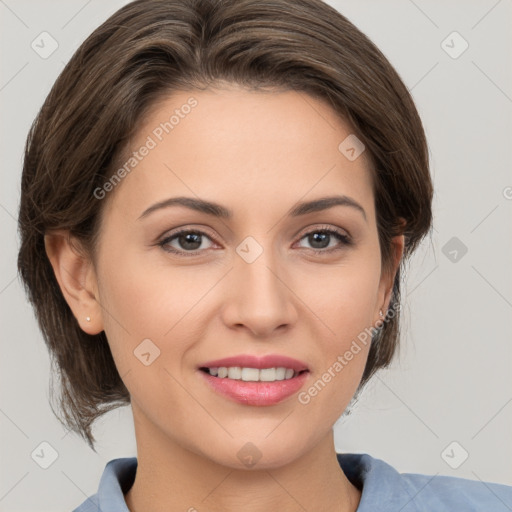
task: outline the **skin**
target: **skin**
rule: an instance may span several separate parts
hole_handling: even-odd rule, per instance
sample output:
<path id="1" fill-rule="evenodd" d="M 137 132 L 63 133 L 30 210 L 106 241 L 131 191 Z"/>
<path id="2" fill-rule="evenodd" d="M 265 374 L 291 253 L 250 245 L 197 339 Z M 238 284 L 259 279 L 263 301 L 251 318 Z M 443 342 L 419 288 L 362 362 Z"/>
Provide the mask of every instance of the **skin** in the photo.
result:
<path id="1" fill-rule="evenodd" d="M 105 198 L 99 243 L 93 262 L 77 252 L 61 231 L 46 237 L 47 252 L 64 295 L 83 330 L 91 334 L 105 331 L 119 372 L 131 396 L 137 446 L 138 468 L 134 485 L 124 497 L 131 512 L 200 510 L 221 511 L 356 511 L 361 493 L 346 477 L 336 460 L 332 427 L 344 411 L 360 382 L 369 347 L 364 347 L 306 406 L 294 395 L 276 405 L 259 407 L 238 404 L 214 392 L 204 382 L 196 367 L 209 360 L 240 354 L 283 354 L 306 362 L 311 373 L 301 391 L 311 386 L 347 350 L 359 333 L 379 322 L 379 310 L 387 311 L 394 276 L 403 252 L 404 236 L 393 239 L 395 259 L 389 271 L 382 269 L 369 161 L 365 154 L 350 162 L 337 147 L 352 131 L 325 103 L 299 92 L 254 92 L 233 85 L 204 91 L 178 91 L 153 106 L 130 145 L 134 151 L 141 147 L 155 128 L 192 96 L 199 102 Z M 165 207 L 139 219 L 143 211 L 157 202 L 176 196 L 197 197 L 221 204 L 233 211 L 232 219 L 221 219 L 180 206 Z M 335 194 L 349 196 L 363 207 L 367 219 L 354 207 L 338 206 L 293 218 L 287 212 L 299 201 L 309 201 Z M 181 226 L 207 233 L 192 250 L 177 237 L 166 245 L 194 256 L 171 254 L 157 244 Z M 161 355 L 146 367 L 133 352 L 147 337 L 159 348 Z M 264 251 L 253 263 L 247 263 L 235 250 L 250 235 Z M 262 457 L 249 469 L 236 455 L 248 441 L 256 446 Z M 334 228 L 354 241 L 346 246 L 332 235 L 320 244 L 306 234 Z"/>

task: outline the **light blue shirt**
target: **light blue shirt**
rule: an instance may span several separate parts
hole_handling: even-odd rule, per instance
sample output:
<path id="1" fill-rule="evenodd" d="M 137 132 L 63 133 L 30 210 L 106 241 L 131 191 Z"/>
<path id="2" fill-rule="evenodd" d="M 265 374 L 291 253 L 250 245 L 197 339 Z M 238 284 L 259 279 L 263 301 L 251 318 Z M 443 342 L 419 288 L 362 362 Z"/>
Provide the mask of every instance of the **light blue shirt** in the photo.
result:
<path id="1" fill-rule="evenodd" d="M 348 479 L 362 491 L 361 500 L 356 512 L 512 512 L 512 486 L 497 484 L 439 475 L 433 476 L 407 473 L 401 474 L 388 464 L 367 454 L 337 454 L 338 461 Z M 137 465 L 137 457 L 114 459 L 107 463 L 99 484 L 98 492 L 82 503 L 74 512 L 130 512 L 123 497 L 134 482 Z"/>

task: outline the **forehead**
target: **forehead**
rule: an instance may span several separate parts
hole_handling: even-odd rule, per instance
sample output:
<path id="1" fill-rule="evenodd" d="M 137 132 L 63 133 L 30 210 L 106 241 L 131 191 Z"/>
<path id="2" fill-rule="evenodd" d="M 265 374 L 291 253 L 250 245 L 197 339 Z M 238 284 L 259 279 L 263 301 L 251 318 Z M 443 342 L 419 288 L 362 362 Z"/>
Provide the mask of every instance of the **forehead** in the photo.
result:
<path id="1" fill-rule="evenodd" d="M 142 211 L 150 201 L 164 200 L 171 195 L 196 196 L 228 205 L 235 212 L 247 212 L 249 204 L 259 209 L 281 205 L 287 209 L 299 200 L 306 200 L 328 194 L 346 194 L 365 204 L 368 213 L 373 216 L 373 190 L 369 160 L 364 150 L 357 159 L 347 157 L 346 149 L 354 136 L 349 125 L 324 102 L 299 91 L 254 91 L 234 86 L 218 89 L 176 91 L 152 106 L 131 141 L 119 167 L 125 169 L 122 180 L 116 185 L 111 202 L 123 210 L 127 216 Z"/>

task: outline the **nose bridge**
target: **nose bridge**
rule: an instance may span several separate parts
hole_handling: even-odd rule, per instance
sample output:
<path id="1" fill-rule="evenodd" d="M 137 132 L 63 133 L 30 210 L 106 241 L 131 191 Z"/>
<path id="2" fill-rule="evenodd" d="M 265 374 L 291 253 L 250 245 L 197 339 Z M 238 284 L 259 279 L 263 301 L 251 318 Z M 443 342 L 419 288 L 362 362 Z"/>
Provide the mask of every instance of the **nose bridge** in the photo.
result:
<path id="1" fill-rule="evenodd" d="M 265 237 L 265 246 L 254 237 L 249 236 L 240 243 L 235 250 L 237 254 L 232 276 L 235 281 L 234 286 L 235 291 L 233 308 L 236 312 L 236 323 L 243 323 L 254 331 L 263 330 L 271 330 L 281 325 L 291 323 L 294 318 L 290 292 L 285 285 L 286 277 L 282 273 L 283 266 L 278 260 L 275 249 L 270 246 L 272 237 Z"/>

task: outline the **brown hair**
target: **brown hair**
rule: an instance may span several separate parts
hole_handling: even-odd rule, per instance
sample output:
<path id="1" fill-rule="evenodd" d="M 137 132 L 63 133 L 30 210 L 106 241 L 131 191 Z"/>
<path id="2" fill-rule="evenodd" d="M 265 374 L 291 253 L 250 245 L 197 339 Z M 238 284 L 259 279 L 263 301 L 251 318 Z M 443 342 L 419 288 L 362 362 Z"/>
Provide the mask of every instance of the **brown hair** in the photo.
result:
<path id="1" fill-rule="evenodd" d="M 117 371 L 104 332 L 92 337 L 81 330 L 62 294 L 45 251 L 44 234 L 64 227 L 92 257 L 97 238 L 100 217 L 106 202 L 97 200 L 92 192 L 114 173 L 116 161 L 150 107 L 175 90 L 203 89 L 224 81 L 255 89 L 269 87 L 303 92 L 323 100 L 349 124 L 358 138 L 364 143 L 372 164 L 378 230 L 383 269 L 391 265 L 391 237 L 405 234 L 405 252 L 394 281 L 391 304 L 397 312 L 374 335 L 359 390 L 377 370 L 390 364 L 399 340 L 400 269 L 431 227 L 433 190 L 429 171 L 428 150 L 422 124 L 410 94 L 393 67 L 373 43 L 340 13 L 320 0 L 136 0 L 119 9 L 86 39 L 60 74 L 30 129 L 26 144 L 22 178 L 19 223 L 21 242 L 17 265 L 60 379 L 60 406 L 66 426 L 81 435 L 94 450 L 91 426 L 95 419 L 107 411 L 130 402 L 130 396 Z"/>

